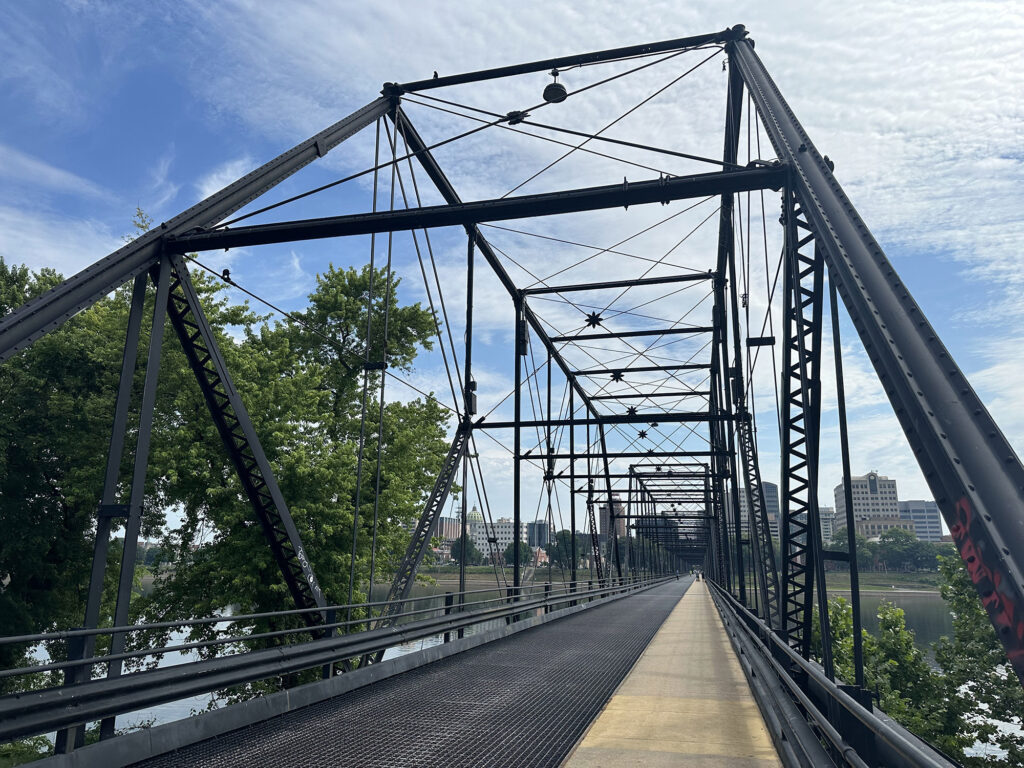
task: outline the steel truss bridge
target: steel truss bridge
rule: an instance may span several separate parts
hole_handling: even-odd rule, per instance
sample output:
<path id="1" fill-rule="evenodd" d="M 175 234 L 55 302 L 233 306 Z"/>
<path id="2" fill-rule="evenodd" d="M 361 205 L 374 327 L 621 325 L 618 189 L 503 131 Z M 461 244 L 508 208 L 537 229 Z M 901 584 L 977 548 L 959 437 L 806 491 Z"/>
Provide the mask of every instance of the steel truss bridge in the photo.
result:
<path id="1" fill-rule="evenodd" d="M 380 717 L 357 702 L 429 694 L 430 669 L 465 670 L 464 695 L 492 685 L 511 697 L 530 677 L 523 667 L 496 681 L 485 676 L 497 648 L 572 647 L 583 689 L 557 690 L 548 668 L 539 679 L 552 689 L 549 714 L 514 722 L 548 734 L 509 745 L 506 715 L 483 717 L 461 743 L 466 764 L 559 764 L 679 599 L 678 573 L 700 568 L 780 756 L 785 765 L 952 765 L 947 759 L 872 708 L 857 645 L 855 680 L 836 679 L 824 576 L 826 561 L 845 562 L 858 596 L 849 442 L 840 339 L 840 305 L 853 323 L 1017 675 L 1024 677 L 1024 577 L 1016 557 L 1024 551 L 1023 465 L 942 343 L 769 75 L 742 25 L 721 32 L 385 86 L 381 97 L 0 319 L 0 360 L 6 360 L 129 281 L 133 287 L 103 495 L 98 504 L 93 574 L 81 628 L 2 639 L 7 644 L 65 641 L 68 655 L 44 665 L 0 672 L 8 678 L 48 671 L 63 673 L 63 685 L 0 697 L 0 736 L 8 740 L 55 732 L 56 761 L 66 764 L 131 763 L 195 745 L 214 754 L 218 744 L 259 744 L 268 717 L 293 717 L 290 727 L 317 733 L 316 717 L 336 717 L 365 738 L 346 753 L 352 764 L 435 764 L 426 752 L 375 753 Z M 452 352 L 454 429 L 451 446 L 384 600 L 358 603 L 325 593 L 204 312 L 189 270 L 206 251 L 359 235 L 388 236 L 405 231 L 423 238 L 442 227 L 464 230 L 465 338 L 459 346 L 437 326 L 440 349 Z M 294 603 L 278 613 L 132 626 L 129 614 L 164 327 L 168 322 L 182 346 L 254 519 L 258 521 Z M 484 482 L 477 441 L 511 435 L 513 526 L 518 533 L 527 513 L 523 485 L 536 478 L 550 506 L 553 488 L 568 496 L 569 530 L 589 532 L 589 538 L 572 537 L 572 567 L 561 583 L 537 582 L 538 569 L 516 557 L 499 593 L 461 589 L 442 599 L 412 596 L 416 574 L 461 472 L 461 538 L 467 537 L 466 496 Z M 726 85 L 722 152 L 715 159 L 541 122 L 536 113 L 654 64 L 687 60 L 722 61 Z M 593 250 L 617 256 L 618 270 L 568 267 L 539 278 L 495 246 L 503 222 L 593 213 L 622 218 L 657 204 L 687 211 L 706 200 L 699 222 L 718 229 L 690 266 L 626 253 L 624 244 Z M 644 158 L 646 179 L 463 201 L 437 159 L 446 145 L 485 128 L 567 138 L 568 152 L 618 161 L 617 151 Z M 266 217 L 321 190 L 265 205 L 274 187 L 370 126 L 377 126 L 377 154 L 366 178 L 391 177 L 391 204 L 370 212 L 268 222 Z M 481 268 L 497 279 L 514 311 L 512 416 L 478 413 L 474 361 L 474 292 Z M 818 499 L 824 366 L 834 366 L 849 546 L 833 552 L 821 540 Z M 128 736 L 115 735 L 115 717 L 149 706 L 268 680 L 283 680 L 316 669 L 322 680 Z M 221 654 L 209 651 L 251 637 L 224 632 L 214 641 L 139 650 L 129 647 L 131 634 L 154 627 L 217 626 L 266 617 L 301 617 L 303 624 L 278 631 L 266 650 Z M 497 114 L 440 98 L 433 93 L 549 71 L 556 76 L 537 106 Z M 770 428 L 759 432 L 752 385 L 775 381 L 781 515 L 774 543 L 763 486 Z M 113 627 L 98 627 L 108 544 L 116 526 L 124 527 L 124 549 Z M 477 123 L 474 130 L 431 142 L 414 125 L 409 112 L 434 108 Z M 778 267 L 767 263 L 765 297 L 754 297 L 751 215 L 779 247 Z M 128 423 L 147 290 L 155 297 L 137 431 Z M 363 430 L 379 427 L 366 402 L 367 382 L 397 377 L 366 345 L 363 368 Z M 124 670 L 127 660 L 205 649 L 201 660 L 143 671 Z M 568 91 L 557 76 L 617 64 L 615 76 Z M 432 637 L 443 641 L 414 655 L 386 658 L 396 643 Z M 132 476 L 122 483 L 121 461 L 129 434 L 136 434 Z M 417 173 L 440 203 L 407 197 Z M 100 721 L 102 740 L 84 748 L 84 725 Z M 684 173 L 664 173 L 655 162 L 687 162 Z M 111 637 L 109 655 L 94 655 L 100 635 Z M 812 617 L 818 615 L 821 647 L 812 647 Z M 357 509 L 354 536 L 366 531 Z M 423 750 L 423 735 L 406 735 Z M 601 506 L 609 522 L 599 533 Z"/>

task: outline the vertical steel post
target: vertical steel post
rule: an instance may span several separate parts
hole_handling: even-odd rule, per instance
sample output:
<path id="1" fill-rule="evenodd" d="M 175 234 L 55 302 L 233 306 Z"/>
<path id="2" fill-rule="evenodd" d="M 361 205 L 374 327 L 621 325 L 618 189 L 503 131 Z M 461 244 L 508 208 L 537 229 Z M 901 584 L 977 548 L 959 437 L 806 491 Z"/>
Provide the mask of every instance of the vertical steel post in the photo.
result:
<path id="1" fill-rule="evenodd" d="M 633 515 L 633 479 L 634 471 L 632 465 L 630 468 L 630 475 L 626 489 L 626 574 L 628 575 L 632 572 L 630 569 L 631 565 L 630 560 L 630 525 Z"/>
<path id="2" fill-rule="evenodd" d="M 718 313 L 715 324 L 721 323 L 722 358 L 721 356 L 723 404 L 727 412 L 735 416 L 743 388 L 733 389 L 741 368 L 738 309 L 736 300 L 737 284 L 735 265 L 734 194 L 728 193 L 721 196 L 718 253 L 715 284 Z M 746 607 L 746 586 L 743 550 L 742 521 L 739 498 L 740 485 L 737 466 L 733 426 L 723 427 L 726 437 L 725 446 L 728 450 L 729 480 L 733 522 L 735 533 L 735 569 L 739 601 Z M 744 82 L 729 56 L 726 116 L 723 149 L 723 161 L 734 165 L 737 160 L 743 101 Z M 724 292 L 726 268 L 728 268 L 732 283 L 730 293 L 732 299 L 733 357 L 734 369 L 729 364 L 727 314 Z"/>
<path id="3" fill-rule="evenodd" d="M 513 504 L 513 584 L 516 589 L 516 595 L 521 582 L 521 572 L 519 540 L 519 533 L 521 518 L 521 412 L 522 360 L 526 352 L 527 340 L 526 336 L 527 332 L 524 310 L 524 299 L 522 293 L 518 293 L 514 300 L 516 320 L 514 383 L 515 388 L 514 401 L 514 417 L 515 427 L 514 431 Z"/>
<path id="4" fill-rule="evenodd" d="M 859 567 L 857 558 L 855 527 L 853 508 L 848 427 L 846 410 L 841 341 L 839 323 L 837 294 L 835 282 L 830 279 L 829 285 L 834 357 L 837 387 L 837 405 L 839 421 L 843 478 L 843 486 L 847 539 L 853 625 L 853 648 L 855 679 L 855 684 L 859 689 L 865 686 L 863 654 L 862 621 L 860 612 Z"/>
<path id="5" fill-rule="evenodd" d="M 467 437 L 471 434 L 471 417 L 476 411 L 475 402 L 476 396 L 474 391 L 475 385 L 472 379 L 472 350 L 474 279 L 474 239 L 471 235 L 467 240 L 466 314 L 464 340 L 465 347 L 463 384 L 464 388 L 463 396 L 464 400 L 463 416 Z M 460 605 L 464 604 L 466 587 L 465 567 L 467 543 L 468 511 L 468 480 L 469 454 L 467 450 L 463 458 L 463 483 L 461 513 L 462 535 L 462 553 L 459 574 Z"/>
<path id="6" fill-rule="evenodd" d="M 129 608 L 135 569 L 138 536 L 140 531 L 153 418 L 162 353 L 163 331 L 167 312 L 171 264 L 170 259 L 164 256 L 155 271 L 156 292 L 142 401 L 140 406 L 138 438 L 136 447 L 127 522 L 125 528 L 124 543 L 113 626 L 126 626 L 129 619 Z M 111 640 L 111 656 L 123 653 L 127 639 L 123 632 L 113 633 Z M 114 736 L 115 717 L 101 720 L 101 740 Z M 108 666 L 108 678 L 121 675 L 122 664 L 121 660 L 112 660 Z"/>
<path id="7" fill-rule="evenodd" d="M 728 479 L 723 482 L 723 486 L 728 486 L 731 509 L 725 511 L 727 515 L 731 512 L 735 539 L 734 547 L 736 580 L 739 601 L 746 607 L 747 603 L 742 530 L 742 517 L 739 496 L 740 488 L 738 478 L 734 435 L 732 427 L 719 426 L 723 438 L 722 446 L 728 453 L 728 458 L 721 463 L 728 468 Z M 719 272 L 715 277 L 716 313 L 715 325 L 720 326 L 719 339 L 721 346 L 719 390 L 725 414 L 735 415 L 733 399 L 732 383 L 735 379 L 735 373 L 729 364 L 727 313 L 725 299 L 725 283 L 724 272 Z M 729 246 L 725 249 L 733 280 L 730 293 L 735 293 L 735 275 L 732 256 L 732 235 L 729 227 Z M 735 370 L 739 370 L 740 358 L 735 355 Z M 734 307 L 734 322 L 737 322 Z M 734 339 L 738 346 L 738 338 Z"/>
<path id="8" fill-rule="evenodd" d="M 610 530 L 607 535 L 610 549 L 609 561 L 614 560 L 617 578 L 622 578 L 622 568 L 618 549 L 617 531 L 615 510 L 612 493 L 612 485 L 604 424 L 600 422 L 598 425 L 608 500 L 608 517 Z"/>
<path id="9" fill-rule="evenodd" d="M 551 428 L 552 410 L 552 358 L 551 351 L 547 349 L 546 372 L 546 428 L 545 432 L 547 456 L 546 462 L 545 477 L 547 496 L 547 508 L 545 518 L 546 531 L 545 540 L 549 539 L 552 526 L 552 506 L 551 501 L 554 488 L 554 475 L 555 461 L 553 457 L 554 453 Z M 552 578 L 552 565 L 551 558 L 548 558 L 548 580 L 549 586 Z M 535 536 L 539 548 L 539 537 L 535 527 Z"/>
<path id="10" fill-rule="evenodd" d="M 444 593 L 444 605 L 443 612 L 445 616 L 449 616 L 451 614 L 453 602 L 453 595 L 449 592 Z M 443 642 L 446 643 L 450 642 L 450 631 L 445 631 L 443 637 Z"/>
<path id="11" fill-rule="evenodd" d="M 572 588 L 574 592 L 577 579 L 577 570 L 578 558 L 576 536 L 576 485 L 575 466 L 576 462 L 575 445 L 575 417 L 576 413 L 575 406 L 575 390 L 570 386 L 569 392 L 570 427 L 569 434 L 569 451 L 570 457 L 569 461 L 570 479 L 570 528 L 571 576 Z"/>
<path id="12" fill-rule="evenodd" d="M 111 530 L 114 518 L 124 516 L 124 508 L 116 505 L 118 484 L 131 402 L 131 393 L 142 321 L 148 275 L 144 271 L 134 279 L 121 369 L 102 495 L 98 510 L 96 537 L 83 628 L 90 629 L 98 627 Z M 84 725 L 59 731 L 55 743 L 55 753 L 62 754 L 84 745 Z M 73 684 L 89 678 L 86 667 L 77 667 L 66 672 L 65 684 Z M 80 659 L 92 657 L 95 646 L 95 636 L 89 635 L 82 640 Z"/>

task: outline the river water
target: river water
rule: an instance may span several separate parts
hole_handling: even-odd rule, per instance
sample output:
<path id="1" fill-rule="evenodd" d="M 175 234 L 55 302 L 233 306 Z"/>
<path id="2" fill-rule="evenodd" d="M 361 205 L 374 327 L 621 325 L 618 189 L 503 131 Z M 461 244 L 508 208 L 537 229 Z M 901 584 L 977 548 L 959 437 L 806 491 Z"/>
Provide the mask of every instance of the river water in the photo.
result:
<path id="1" fill-rule="evenodd" d="M 907 627 L 914 632 L 916 645 L 923 650 L 928 650 L 931 644 L 943 636 L 951 637 L 953 632 L 952 617 L 946 604 L 938 592 L 901 590 L 861 591 L 861 619 L 864 629 L 873 634 L 877 634 L 879 622 L 877 616 L 880 603 L 884 600 L 891 603 L 904 610 Z M 850 592 L 832 591 L 830 596 L 841 596 L 849 599 Z"/>

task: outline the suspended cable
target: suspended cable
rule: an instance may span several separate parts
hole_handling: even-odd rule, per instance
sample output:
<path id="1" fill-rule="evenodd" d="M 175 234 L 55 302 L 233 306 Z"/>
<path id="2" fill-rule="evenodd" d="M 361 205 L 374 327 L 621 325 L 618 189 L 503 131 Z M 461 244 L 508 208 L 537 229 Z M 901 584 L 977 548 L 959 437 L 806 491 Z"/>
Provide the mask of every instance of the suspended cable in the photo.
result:
<path id="1" fill-rule="evenodd" d="M 568 157 L 585 144 L 593 140 L 610 128 L 633 113 L 637 110 L 721 53 L 723 49 L 716 49 L 712 54 L 677 77 L 664 86 L 645 98 L 586 139 L 579 145 L 570 150 L 504 194 L 503 199 L 535 179 Z"/>
<path id="2" fill-rule="evenodd" d="M 614 250 L 614 246 L 610 248 L 604 248 L 556 237 L 498 225 L 491 223 L 481 223 L 481 226 L 526 236 L 599 251 L 597 255 L 606 254 L 619 255 L 633 259 L 650 262 L 657 261 L 651 258 L 616 250 Z M 693 267 L 668 262 L 664 262 L 665 266 L 670 266 L 676 268 L 693 272 L 703 271 Z M 698 205 L 710 201 L 714 196 L 704 198 L 697 203 L 680 212 L 673 214 L 667 221 L 690 210 Z M 536 284 L 543 281 L 532 275 L 537 280 Z"/>
<path id="3" fill-rule="evenodd" d="M 221 272 L 205 264 L 188 253 L 183 256 L 194 264 L 223 282 L 263 305 L 327 343 L 340 355 L 362 359 L 359 354 L 341 347 L 336 340 L 326 333 L 305 321 L 302 317 L 286 310 L 278 306 L 236 282 L 234 278 L 226 279 Z M 399 376 L 389 371 L 384 371 L 385 375 L 409 388 L 426 399 L 451 412 L 456 413 L 450 406 L 439 400 L 433 395 L 417 387 Z M 355 369 L 339 356 L 339 360 L 350 373 Z"/>
<path id="4" fill-rule="evenodd" d="M 362 481 L 366 433 L 366 420 L 372 344 L 372 323 L 374 290 L 376 233 L 372 233 L 370 241 L 370 254 L 366 308 L 367 313 L 361 401 L 360 432 L 357 454 L 356 493 L 353 516 L 352 541 L 348 590 L 348 605 L 353 604 L 353 596 L 359 527 L 359 520 L 363 490 Z M 374 172 L 372 210 L 376 213 L 377 207 L 379 174 Z M 377 123 L 374 165 L 378 164 L 379 158 L 381 121 L 378 117 Z M 347 621 L 351 621 L 351 609 L 348 609 Z M 383 437 L 378 434 L 378 445 Z"/>
<path id="5" fill-rule="evenodd" d="M 412 157 L 417 153 L 413 153 L 380 165 L 375 162 L 374 166 L 283 200 L 218 224 L 214 229 L 220 229 L 288 204 L 311 196 L 348 182 L 379 171 L 390 166 L 399 161 Z M 477 133 L 497 124 L 500 121 L 493 121 L 483 125 L 428 146 L 422 151 L 427 152 Z"/>

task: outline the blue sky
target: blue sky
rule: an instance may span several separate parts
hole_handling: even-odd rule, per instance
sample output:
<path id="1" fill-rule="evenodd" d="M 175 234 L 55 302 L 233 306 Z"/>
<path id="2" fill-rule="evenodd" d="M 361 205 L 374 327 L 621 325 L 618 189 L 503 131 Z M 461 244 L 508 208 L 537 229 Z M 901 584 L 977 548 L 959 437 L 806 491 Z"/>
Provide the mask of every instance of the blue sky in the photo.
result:
<path id="1" fill-rule="evenodd" d="M 586 2 L 416 3 L 106 2 L 41 0 L 0 6 L 0 246 L 6 260 L 73 273 L 120 245 L 137 204 L 160 222 L 374 98 L 383 83 L 710 31 L 746 23 L 760 55 L 821 152 L 835 159 L 837 176 L 945 342 L 1019 451 L 1024 445 L 1020 348 L 1024 335 L 1024 278 L 1019 247 L 1024 233 L 1024 64 L 1019 48 L 1024 18 L 1020 4 L 991 2 L 770 3 Z M 713 156 L 719 154 L 725 77 L 715 59 L 607 135 Z M 873 469 L 897 478 L 903 498 L 931 498 L 848 323 L 844 326 L 856 475 Z M 230 266 L 237 282 L 287 307 L 301 307 L 318 270 L 367 261 L 364 240 L 249 249 L 208 256 L 212 266 Z M 563 149 L 492 130 L 437 152 L 464 199 L 500 196 L 556 157 Z M 479 277 L 476 359 L 483 411 L 495 405 L 511 389 L 510 304 L 493 278 Z M 679 73 L 663 64 L 543 113 L 545 121 L 582 130 L 596 130 Z M 606 248 L 664 216 L 664 210 L 588 215 L 508 224 Z M 522 188 L 524 193 L 652 177 L 651 172 L 579 154 Z M 371 165 L 373 131 L 361 134 L 274 192 L 279 198 Z M 629 253 L 660 253 L 694 226 L 698 232 L 672 258 L 690 269 L 706 263 L 711 227 L 698 227 L 711 208 L 682 214 L 671 232 L 630 241 Z M 519 264 L 548 275 L 579 258 L 580 250 L 492 229 L 487 235 Z M 535 103 L 548 77 L 537 75 L 441 95 L 503 113 Z M 456 231 L 431 233 L 457 339 L 461 334 L 463 241 Z M 360 181 L 281 214 L 304 217 L 369 209 L 369 184 Z M 496 514 L 507 514 L 510 469 L 507 451 L 486 440 L 479 445 Z M 821 489 L 823 504 L 840 478 L 830 378 L 826 384 Z M 775 480 L 770 377 L 762 365 L 755 380 L 765 476 Z M 426 299 L 410 239 L 395 237 L 395 261 L 406 301 Z M 408 111 L 428 140 L 439 140 L 473 124 L 417 104 Z M 606 254 L 559 277 L 573 281 L 636 273 L 638 261 Z M 426 356 L 409 380 L 440 393 L 447 387 L 438 357 Z M 545 309 L 552 324 L 571 329 L 579 317 L 561 304 Z M 605 74 L 578 70 L 562 75 L 571 90 Z M 706 167 L 674 163 L 665 169 L 677 173 Z M 752 311 L 764 303 L 751 291 Z M 394 385 L 396 398 L 412 394 Z M 532 485 L 525 506 L 536 503 Z"/>

